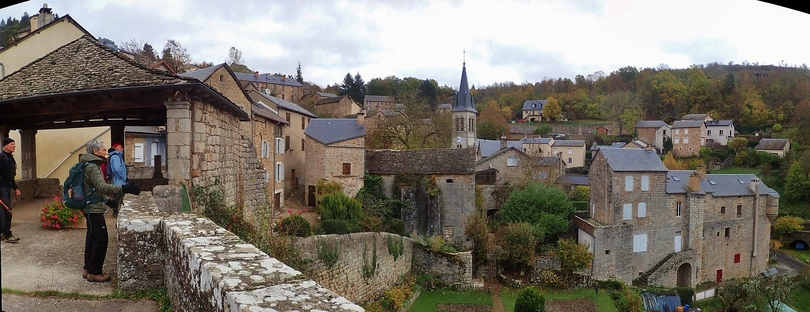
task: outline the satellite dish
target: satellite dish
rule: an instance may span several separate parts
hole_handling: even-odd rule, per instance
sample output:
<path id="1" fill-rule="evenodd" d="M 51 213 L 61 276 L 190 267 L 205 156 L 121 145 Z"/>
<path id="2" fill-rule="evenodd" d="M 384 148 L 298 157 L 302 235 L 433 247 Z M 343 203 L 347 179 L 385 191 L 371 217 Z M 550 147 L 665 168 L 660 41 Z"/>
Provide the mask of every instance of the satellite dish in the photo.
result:
<path id="1" fill-rule="evenodd" d="M 267 95 L 271 95 L 272 91 L 268 88 L 267 87 L 264 91 Z"/>
<path id="2" fill-rule="evenodd" d="M 459 144 L 462 140 L 462 139 L 459 135 L 459 138 L 458 136 L 456 140 Z"/>

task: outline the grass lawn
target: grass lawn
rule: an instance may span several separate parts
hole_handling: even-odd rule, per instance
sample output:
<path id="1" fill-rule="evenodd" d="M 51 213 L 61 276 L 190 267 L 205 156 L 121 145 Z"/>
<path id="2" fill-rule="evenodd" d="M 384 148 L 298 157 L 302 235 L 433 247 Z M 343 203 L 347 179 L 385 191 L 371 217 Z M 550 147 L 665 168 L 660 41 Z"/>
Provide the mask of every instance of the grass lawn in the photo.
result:
<path id="1" fill-rule="evenodd" d="M 781 251 L 798 259 L 806 263 L 810 263 L 810 250 L 797 250 L 786 247 L 787 248 L 782 248 Z"/>
<path id="2" fill-rule="evenodd" d="M 547 302 L 553 300 L 561 300 L 585 298 L 590 299 L 594 301 L 599 311 L 602 312 L 606 311 L 609 312 L 618 311 L 613 301 L 610 297 L 607 292 L 601 290 L 598 296 L 595 296 L 593 289 L 586 288 L 575 290 L 550 290 L 541 288 L 539 289 L 544 296 Z M 503 288 L 500 294 L 505 311 L 509 312 L 513 312 L 515 303 L 519 290 Z"/>
<path id="3" fill-rule="evenodd" d="M 597 125 L 595 126 L 602 125 L 612 124 L 615 122 L 610 121 L 598 120 L 573 120 L 569 121 L 561 122 L 559 124 L 570 126 L 589 125 Z"/>
<path id="4" fill-rule="evenodd" d="M 792 294 L 790 303 L 788 305 L 798 311 L 810 311 L 810 289 L 802 287 L 798 287 Z M 697 302 L 697 306 L 703 309 L 704 312 L 709 312 L 722 311 L 722 303 L 718 296 L 710 299 L 704 300 Z"/>
<path id="5" fill-rule="evenodd" d="M 759 175 L 760 173 L 760 169 L 756 168 L 750 168 L 734 167 L 732 168 L 728 168 L 716 170 L 711 170 L 706 173 L 715 174 L 752 174 Z"/>
<path id="6" fill-rule="evenodd" d="M 483 291 L 457 291 L 437 289 L 438 290 L 429 291 L 423 290 L 417 299 L 410 308 L 409 311 L 420 312 L 424 311 L 427 312 L 435 311 L 436 304 L 447 303 L 453 304 L 460 303 L 469 304 L 492 305 L 492 299 L 490 294 Z"/>

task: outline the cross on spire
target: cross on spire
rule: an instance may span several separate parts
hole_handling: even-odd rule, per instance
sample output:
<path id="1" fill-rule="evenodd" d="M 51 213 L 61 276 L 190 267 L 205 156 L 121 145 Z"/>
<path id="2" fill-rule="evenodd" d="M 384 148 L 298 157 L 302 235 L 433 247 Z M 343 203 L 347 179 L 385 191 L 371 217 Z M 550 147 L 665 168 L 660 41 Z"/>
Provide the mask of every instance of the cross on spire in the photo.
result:
<path id="1" fill-rule="evenodd" d="M 463 48 L 463 65 L 466 65 L 466 50 L 467 49 Z"/>

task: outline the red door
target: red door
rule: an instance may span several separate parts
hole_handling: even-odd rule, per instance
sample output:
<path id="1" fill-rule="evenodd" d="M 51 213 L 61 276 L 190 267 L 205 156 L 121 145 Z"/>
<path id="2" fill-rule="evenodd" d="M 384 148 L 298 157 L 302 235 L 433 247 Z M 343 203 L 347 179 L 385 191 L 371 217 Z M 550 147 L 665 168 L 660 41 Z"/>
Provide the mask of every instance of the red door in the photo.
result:
<path id="1" fill-rule="evenodd" d="M 717 283 L 721 283 L 723 280 L 723 270 L 721 269 L 722 270 L 717 270 L 716 275 L 716 281 Z"/>

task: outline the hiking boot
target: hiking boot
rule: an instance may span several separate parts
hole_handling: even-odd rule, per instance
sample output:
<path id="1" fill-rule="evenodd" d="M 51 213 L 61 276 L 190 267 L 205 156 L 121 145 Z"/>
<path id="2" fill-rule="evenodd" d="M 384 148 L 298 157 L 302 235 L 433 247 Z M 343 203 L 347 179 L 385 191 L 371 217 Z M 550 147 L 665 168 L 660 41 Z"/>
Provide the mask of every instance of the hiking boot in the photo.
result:
<path id="1" fill-rule="evenodd" d="M 12 235 L 7 237 L 4 240 L 4 242 L 11 243 L 18 243 L 20 239 Z"/>
<path id="2" fill-rule="evenodd" d="M 88 273 L 89 272 L 85 269 L 84 269 L 82 274 L 82 278 L 85 279 L 87 279 Z"/>
<path id="3" fill-rule="evenodd" d="M 103 273 L 98 275 L 94 274 L 89 274 L 88 272 L 86 280 L 89 282 L 106 282 L 110 280 L 111 278 L 109 274 L 103 274 Z"/>

